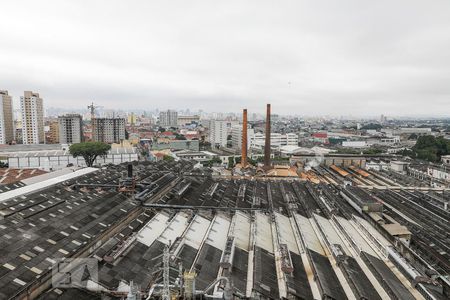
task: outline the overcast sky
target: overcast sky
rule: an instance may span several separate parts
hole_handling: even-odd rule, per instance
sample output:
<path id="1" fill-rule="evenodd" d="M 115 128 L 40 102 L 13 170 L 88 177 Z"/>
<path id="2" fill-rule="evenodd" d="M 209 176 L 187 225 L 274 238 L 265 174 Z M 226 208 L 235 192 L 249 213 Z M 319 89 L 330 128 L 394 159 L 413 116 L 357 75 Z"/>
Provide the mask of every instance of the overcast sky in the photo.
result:
<path id="1" fill-rule="evenodd" d="M 44 106 L 83 108 L 91 101 L 109 108 L 182 109 L 213 111 L 238 111 L 245 107 L 254 112 L 262 113 L 266 102 L 272 103 L 274 113 L 308 115 L 440 115 L 450 115 L 450 0 L 388 0 L 366 1 L 360 0 L 258 1 L 197 1 L 187 0 L 79 1 L 6 0 L 0 2 L 0 89 L 7 89 L 17 102 L 25 89 L 39 92 L 44 99 Z"/>

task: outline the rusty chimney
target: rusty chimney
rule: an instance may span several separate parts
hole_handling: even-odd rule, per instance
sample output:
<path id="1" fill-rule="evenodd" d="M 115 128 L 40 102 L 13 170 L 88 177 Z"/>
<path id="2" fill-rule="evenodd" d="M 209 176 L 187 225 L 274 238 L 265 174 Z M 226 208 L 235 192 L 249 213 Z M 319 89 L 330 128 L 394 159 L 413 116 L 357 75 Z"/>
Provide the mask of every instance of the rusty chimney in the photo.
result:
<path id="1" fill-rule="evenodd" d="M 247 151 L 248 147 L 247 142 L 247 109 L 244 109 L 243 112 L 243 121 L 242 136 L 242 140 L 241 159 L 241 165 L 243 168 L 247 166 Z"/>
<path id="2" fill-rule="evenodd" d="M 270 160 L 271 148 L 271 118 L 270 120 L 271 114 L 271 105 L 267 103 L 266 120 L 266 129 L 265 138 L 264 159 L 264 168 L 268 170 L 271 166 Z"/>

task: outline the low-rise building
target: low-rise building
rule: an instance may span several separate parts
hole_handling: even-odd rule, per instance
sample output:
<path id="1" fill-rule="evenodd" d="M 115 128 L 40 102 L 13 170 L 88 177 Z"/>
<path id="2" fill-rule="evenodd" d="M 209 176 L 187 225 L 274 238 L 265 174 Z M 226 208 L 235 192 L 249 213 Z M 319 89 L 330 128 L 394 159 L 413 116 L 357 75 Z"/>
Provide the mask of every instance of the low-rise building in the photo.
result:
<path id="1" fill-rule="evenodd" d="M 427 169 L 427 173 L 430 177 L 441 180 L 446 181 L 450 181 L 450 169 L 449 167 L 444 165 L 440 166 L 434 165 L 429 165 Z"/>
<path id="2" fill-rule="evenodd" d="M 315 142 L 321 143 L 323 144 L 327 144 L 328 142 L 328 136 L 327 132 L 317 132 L 312 134 L 312 141 Z"/>
<path id="3" fill-rule="evenodd" d="M 46 170 L 48 171 L 61 169 L 71 165 L 76 166 L 85 167 L 86 163 L 82 157 L 74 158 L 67 149 L 65 150 L 31 151 L 24 151 L 9 153 L 2 152 L 1 155 L 7 157 L 9 166 L 10 168 L 21 169 L 36 168 Z M 116 149 L 111 149 L 106 157 L 98 157 L 93 165 L 98 165 L 117 164 L 134 161 L 138 160 L 138 154 L 135 148 L 114 148 Z"/>
<path id="4" fill-rule="evenodd" d="M 205 152 L 201 151 L 181 150 L 179 151 L 173 152 L 174 156 L 179 159 L 194 160 L 200 162 L 208 161 L 212 159 L 210 153 Z"/>
<path id="5" fill-rule="evenodd" d="M 189 125 L 193 123 L 199 123 L 200 119 L 200 116 L 198 115 L 185 115 L 183 116 L 181 115 L 177 117 L 177 123 L 178 127 L 183 127 Z"/>
<path id="6" fill-rule="evenodd" d="M 151 143 L 150 149 L 153 150 L 163 150 L 167 149 L 172 150 L 186 150 L 199 151 L 199 141 L 197 140 L 165 140 L 163 141 L 159 140 L 156 142 Z"/>
<path id="7" fill-rule="evenodd" d="M 342 144 L 343 147 L 350 148 L 366 148 L 368 146 L 366 142 L 367 141 L 343 141 Z"/>
<path id="8" fill-rule="evenodd" d="M 450 155 L 443 155 L 442 157 L 441 155 L 441 160 L 444 165 L 450 166 Z"/>
<path id="9" fill-rule="evenodd" d="M 409 164 L 408 162 L 400 161 L 390 161 L 390 170 L 400 173 L 404 174 L 407 172 L 407 168 Z"/>

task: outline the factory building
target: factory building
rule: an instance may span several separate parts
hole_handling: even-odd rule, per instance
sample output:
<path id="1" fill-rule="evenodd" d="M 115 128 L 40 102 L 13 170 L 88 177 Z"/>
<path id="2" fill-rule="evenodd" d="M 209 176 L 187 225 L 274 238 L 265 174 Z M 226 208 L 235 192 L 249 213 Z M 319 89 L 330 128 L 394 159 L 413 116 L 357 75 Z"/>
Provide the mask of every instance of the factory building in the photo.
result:
<path id="1" fill-rule="evenodd" d="M 125 118 L 95 118 L 93 122 L 93 131 L 94 129 L 93 137 L 93 141 L 108 143 L 121 143 L 121 141 L 125 140 Z"/>
<path id="2" fill-rule="evenodd" d="M 69 114 L 58 117 L 59 135 L 59 142 L 62 144 L 71 144 L 78 143 L 82 142 L 83 138 L 83 132 L 82 119 L 81 115 L 77 114 Z"/>
<path id="3" fill-rule="evenodd" d="M 70 154 L 68 149 L 64 150 L 34 151 L 6 152 L 2 152 L 1 155 L 7 158 L 7 161 L 10 168 L 23 169 L 35 168 L 49 171 L 52 170 L 56 170 L 65 168 L 70 165 L 82 167 L 87 166 L 82 156 L 75 158 Z M 119 164 L 126 162 L 130 162 L 138 160 L 138 154 L 135 148 L 116 148 L 110 150 L 107 156 L 97 158 L 94 164 L 96 165 Z"/>
<path id="4" fill-rule="evenodd" d="M 433 279 L 449 272 L 448 254 L 441 249 L 446 241 L 428 240 L 432 234 L 445 236 L 448 223 L 431 218 L 414 217 L 414 206 L 425 205 L 435 212 L 436 208 L 426 204 L 421 197 L 426 195 L 410 196 L 409 201 L 397 201 L 403 192 L 377 190 L 377 197 L 403 212 L 397 215 L 383 213 L 381 202 L 358 187 L 339 189 L 332 185 L 316 185 L 291 178 L 287 180 L 228 179 L 215 177 L 196 171 L 194 162 L 178 161 L 112 166 L 101 169 L 90 168 L 34 185 L 20 186 L 0 194 L 0 225 L 3 254 L 0 258 L 0 296 L 4 299 L 33 297 L 40 299 L 180 299 L 209 299 L 375 299 L 445 299 L 446 279 L 440 281 Z M 58 262 L 73 257 L 92 258 L 97 266 L 97 276 L 85 277 L 87 289 L 52 286 L 52 271 L 59 267 Z M 434 272 L 419 259 L 420 269 L 408 262 L 408 246 L 398 240 L 409 239 L 412 247 L 431 250 L 423 259 L 435 259 Z M 415 235 L 397 221 L 412 220 L 421 224 L 417 239 L 427 239 L 427 243 L 415 243 Z M 441 221 L 442 232 L 431 226 Z M 121 180 L 126 173 L 127 180 Z"/>
<path id="5" fill-rule="evenodd" d="M 39 97 L 39 93 L 35 93 L 30 91 L 25 91 L 23 96 L 21 96 L 20 101 L 22 116 L 22 134 L 23 144 L 38 144 L 45 143 L 44 118 L 43 99 Z"/>
<path id="6" fill-rule="evenodd" d="M 0 90 L 0 144 L 6 144 L 11 143 L 14 139 L 14 121 L 13 116 L 12 97 L 8 93 L 8 91 L 4 90 Z"/>

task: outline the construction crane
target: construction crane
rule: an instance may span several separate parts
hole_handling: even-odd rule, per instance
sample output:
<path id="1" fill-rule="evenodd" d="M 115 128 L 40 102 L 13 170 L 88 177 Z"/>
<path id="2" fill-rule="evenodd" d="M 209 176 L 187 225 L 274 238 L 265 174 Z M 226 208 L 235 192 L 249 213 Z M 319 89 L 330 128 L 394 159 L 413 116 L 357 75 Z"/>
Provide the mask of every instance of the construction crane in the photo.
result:
<path id="1" fill-rule="evenodd" d="M 92 140 L 94 140 L 95 132 L 95 121 L 94 123 L 95 117 L 95 109 L 100 108 L 102 107 L 100 106 L 95 106 L 93 101 L 90 106 L 89 104 L 87 107 L 90 111 L 91 115 L 91 119 L 92 135 Z"/>

